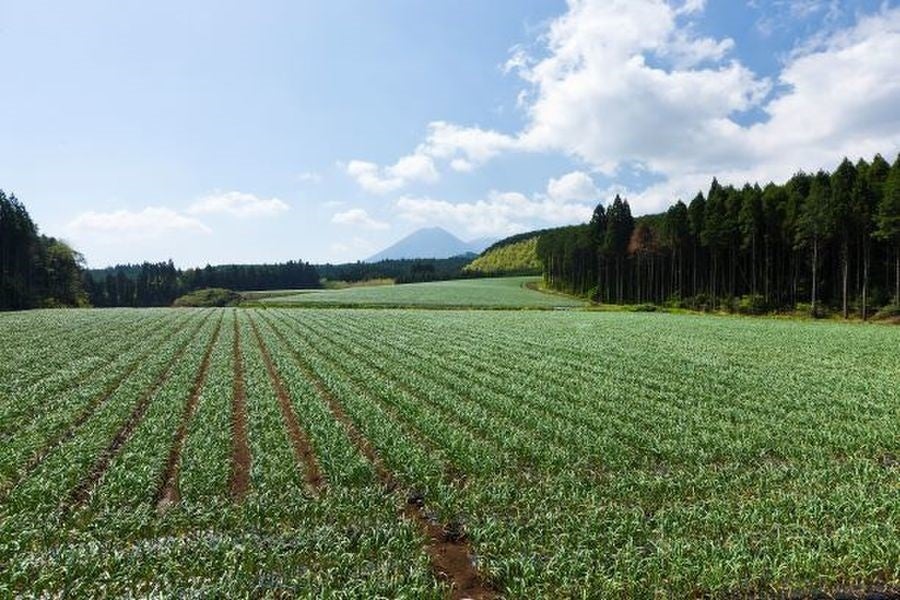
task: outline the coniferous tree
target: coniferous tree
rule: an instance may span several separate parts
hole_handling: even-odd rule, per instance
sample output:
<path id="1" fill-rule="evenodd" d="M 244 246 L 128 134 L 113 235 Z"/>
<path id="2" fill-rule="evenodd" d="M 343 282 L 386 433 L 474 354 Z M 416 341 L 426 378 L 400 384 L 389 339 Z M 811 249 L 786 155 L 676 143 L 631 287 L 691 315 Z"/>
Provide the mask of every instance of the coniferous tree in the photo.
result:
<path id="1" fill-rule="evenodd" d="M 878 209 L 876 220 L 877 227 L 876 234 L 878 238 L 888 243 L 892 248 L 894 256 L 894 281 L 893 304 L 900 306 L 900 155 L 898 155 L 884 184 Z"/>

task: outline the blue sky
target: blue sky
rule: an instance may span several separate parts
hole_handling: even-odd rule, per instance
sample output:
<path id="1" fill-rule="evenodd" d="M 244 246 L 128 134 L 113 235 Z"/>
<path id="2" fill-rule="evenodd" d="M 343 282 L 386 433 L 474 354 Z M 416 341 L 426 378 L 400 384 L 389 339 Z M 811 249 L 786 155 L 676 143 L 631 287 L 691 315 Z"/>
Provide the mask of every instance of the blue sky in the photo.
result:
<path id="1" fill-rule="evenodd" d="M 897 1 L 765 0 L 570 0 L 408 0 L 304 2 L 60 2 L 0 0 L 0 187 L 20 196 L 44 232 L 70 240 L 94 267 L 119 262 L 173 258 L 179 266 L 295 259 L 340 261 L 364 258 L 418 227 L 440 225 L 467 239 L 581 221 L 596 203 L 625 192 L 637 213 L 656 211 L 705 187 L 714 174 L 727 181 L 783 179 L 798 169 L 832 168 L 843 156 L 895 155 L 900 148 L 900 11 Z"/>

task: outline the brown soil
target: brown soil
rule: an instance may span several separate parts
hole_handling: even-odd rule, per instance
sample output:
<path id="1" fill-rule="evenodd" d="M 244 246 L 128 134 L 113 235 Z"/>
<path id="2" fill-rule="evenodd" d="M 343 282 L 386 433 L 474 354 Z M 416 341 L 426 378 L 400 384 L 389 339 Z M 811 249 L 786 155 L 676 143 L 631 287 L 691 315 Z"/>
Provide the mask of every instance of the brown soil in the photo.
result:
<path id="1" fill-rule="evenodd" d="M 418 527 L 428 540 L 425 549 L 430 559 L 433 570 L 438 577 L 448 582 L 451 587 L 451 599 L 480 599 L 495 598 L 497 594 L 478 572 L 472 558 L 471 548 L 464 535 L 459 534 L 454 527 L 444 527 L 429 517 L 425 508 L 425 499 L 420 495 L 407 499 L 403 514 Z M 339 421 L 358 450 L 372 465 L 383 486 L 390 492 L 396 492 L 399 487 L 397 480 L 381 459 L 369 440 L 361 433 L 346 413 L 341 403 L 337 400 L 317 374 L 294 352 L 295 361 L 326 403 L 335 419 Z M 284 341 L 283 334 L 276 330 L 276 334 Z"/>
<path id="2" fill-rule="evenodd" d="M 251 455 L 248 439 L 248 421 L 242 357 L 240 350 L 240 332 L 237 322 L 237 314 L 233 322 L 234 334 L 233 352 L 234 368 L 232 414 L 232 451 L 230 487 L 230 493 L 235 502 L 241 502 L 249 489 L 249 483 L 251 463 Z"/>
<path id="3" fill-rule="evenodd" d="M 88 473 L 74 489 L 63 507 L 65 513 L 83 505 L 90 497 L 94 489 L 107 470 L 112 461 L 116 458 L 141 422 L 156 393 L 168 379 L 175 365 L 182 357 L 192 341 L 205 323 L 204 318 L 191 333 L 189 338 L 181 345 L 164 370 L 156 379 L 150 388 L 146 390 L 133 408 L 129 416 L 116 433 L 106 448 L 100 455 Z"/>
<path id="4" fill-rule="evenodd" d="M 33 473 L 56 448 L 73 437 L 81 427 L 112 395 L 121 385 L 144 361 L 156 348 L 178 334 L 184 327 L 185 323 L 181 323 L 177 328 L 163 338 L 158 345 L 149 351 L 142 354 L 119 376 L 109 383 L 100 394 L 91 399 L 88 403 L 69 424 L 55 435 L 32 455 L 15 477 L 9 480 L 5 486 L 0 487 L 0 502 L 15 488 L 21 480 Z"/>
<path id="5" fill-rule="evenodd" d="M 296 458 L 304 467 L 304 480 L 312 495 L 317 495 L 323 486 L 324 482 L 311 442 L 303 429 L 300 425 L 293 407 L 290 397 L 265 345 L 255 322 L 251 316 L 251 326 L 268 372 L 271 383 L 276 392 L 279 404 Z"/>
<path id="6" fill-rule="evenodd" d="M 161 483 L 155 496 L 155 503 L 160 511 L 180 501 L 180 491 L 179 484 L 181 465 L 181 455 L 189 427 L 198 404 L 200 395 L 206 379 L 209 367 L 211 355 L 219 336 L 224 316 L 224 311 L 217 324 L 212 337 L 207 347 L 188 399 L 184 407 L 180 422 L 174 436 L 163 474 L 161 478 Z"/>

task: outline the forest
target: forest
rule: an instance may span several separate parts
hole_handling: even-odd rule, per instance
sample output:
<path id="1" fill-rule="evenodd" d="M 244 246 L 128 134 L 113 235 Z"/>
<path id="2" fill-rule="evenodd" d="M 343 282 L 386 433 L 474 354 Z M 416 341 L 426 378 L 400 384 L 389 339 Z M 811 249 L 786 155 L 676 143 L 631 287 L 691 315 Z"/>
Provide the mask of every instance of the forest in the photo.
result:
<path id="1" fill-rule="evenodd" d="M 89 303 L 82 286 L 83 257 L 62 241 L 39 233 L 39 228 L 32 220 L 23 204 L 13 195 L 0 190 L 0 310 L 17 310 L 42 307 L 83 306 Z"/>
<path id="2" fill-rule="evenodd" d="M 462 270 L 472 260 L 470 256 L 458 256 L 441 259 L 390 259 L 374 262 L 359 262 L 336 264 L 326 264 L 316 265 L 318 272 L 324 279 L 334 281 L 358 282 L 375 279 L 392 279 L 397 283 L 413 283 L 463 278 L 471 275 Z"/>
<path id="3" fill-rule="evenodd" d="M 176 298 L 195 290 L 205 288 L 226 288 L 234 290 L 301 289 L 319 287 L 319 274 L 315 267 L 303 261 L 290 261 L 278 264 L 240 265 L 222 265 L 182 270 L 175 267 L 172 261 L 134 265 L 122 265 L 96 270 L 85 269 L 83 256 L 59 239 L 42 235 L 22 202 L 0 190 L 0 310 L 19 310 L 37 308 L 95 306 L 106 307 L 170 306 Z"/>
<path id="4" fill-rule="evenodd" d="M 301 261 L 289 261 L 285 263 L 249 265 L 208 265 L 202 268 L 180 270 L 170 261 L 155 263 L 145 262 L 139 265 L 119 265 L 105 269 L 86 271 L 84 279 L 84 287 L 91 304 L 98 307 L 127 306 L 169 306 L 177 298 L 195 290 L 207 288 L 223 288 L 237 291 L 316 288 L 320 286 L 318 272 L 314 266 Z"/>
<path id="5" fill-rule="evenodd" d="M 633 218 L 628 202 L 618 196 L 607 206 L 597 205 L 590 223 L 547 231 L 539 239 L 536 253 L 544 266 L 544 281 L 553 289 L 591 297 L 596 301 L 614 304 L 667 304 L 702 310 L 729 310 L 754 314 L 778 310 L 805 310 L 817 316 L 829 311 L 868 318 L 876 308 L 900 304 L 900 155 L 891 166 L 879 154 L 870 162 L 845 160 L 832 172 L 798 173 L 784 184 L 722 186 L 714 179 L 706 196 L 700 193 L 687 204 L 680 200 L 663 213 Z"/>

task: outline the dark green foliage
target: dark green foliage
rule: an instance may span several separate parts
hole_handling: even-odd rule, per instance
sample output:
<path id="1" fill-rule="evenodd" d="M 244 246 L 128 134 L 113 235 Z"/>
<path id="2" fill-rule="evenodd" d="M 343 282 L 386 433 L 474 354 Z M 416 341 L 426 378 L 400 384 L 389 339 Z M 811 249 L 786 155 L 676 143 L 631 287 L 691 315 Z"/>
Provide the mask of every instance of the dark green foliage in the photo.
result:
<path id="1" fill-rule="evenodd" d="M 87 297 L 82 287 L 81 277 L 83 258 L 61 240 L 39 234 L 38 228 L 31 219 L 24 205 L 13 195 L 8 196 L 0 189 L 0 310 L 14 310 L 43 307 L 83 306 L 87 304 Z"/>
<path id="2" fill-rule="evenodd" d="M 198 269 L 178 270 L 171 261 L 136 265 L 120 265 L 106 269 L 90 271 L 84 282 L 94 306 L 168 306 L 178 297 L 193 291 L 208 288 L 222 288 L 242 291 L 290 289 L 307 289 L 320 287 L 319 274 L 315 267 L 301 261 L 293 261 L 277 264 L 208 266 Z"/>
<path id="3" fill-rule="evenodd" d="M 174 301 L 173 306 L 180 307 L 217 307 L 234 306 L 240 303 L 242 298 L 240 294 L 231 290 L 219 288 L 206 288 L 191 292 L 180 297 Z"/>
<path id="4" fill-rule="evenodd" d="M 477 276 L 479 274 L 463 271 L 464 267 L 472 262 L 473 254 L 442 259 L 392 259 L 375 262 L 357 262 L 353 263 L 316 265 L 319 276 L 330 281 L 358 282 L 379 279 L 392 279 L 399 283 L 410 283 L 456 279 Z"/>
<path id="5" fill-rule="evenodd" d="M 843 160 L 833 173 L 797 174 L 784 184 L 724 186 L 714 179 L 707 194 L 698 193 L 687 206 L 679 200 L 663 213 L 633 218 L 626 200 L 619 197 L 594 211 L 590 224 L 542 232 L 537 247 L 547 285 L 558 290 L 585 295 L 602 302 L 667 304 L 705 310 L 720 309 L 755 314 L 778 310 L 794 310 L 803 302 L 814 315 L 840 310 L 845 317 L 854 312 L 865 318 L 900 294 L 900 158 L 891 166 L 879 155 L 870 162 Z"/>

